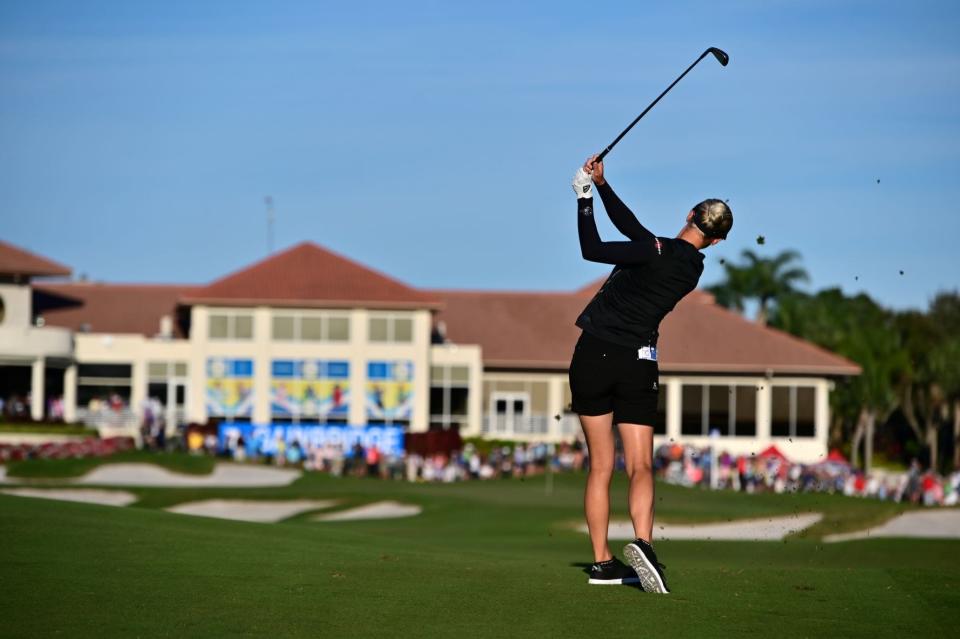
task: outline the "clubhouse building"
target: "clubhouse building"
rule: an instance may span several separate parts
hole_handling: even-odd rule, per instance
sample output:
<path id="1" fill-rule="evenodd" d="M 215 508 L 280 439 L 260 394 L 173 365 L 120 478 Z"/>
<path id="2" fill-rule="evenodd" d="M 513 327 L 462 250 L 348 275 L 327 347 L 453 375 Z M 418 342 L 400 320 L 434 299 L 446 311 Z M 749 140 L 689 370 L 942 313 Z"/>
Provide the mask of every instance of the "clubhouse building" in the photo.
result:
<path id="1" fill-rule="evenodd" d="M 69 281 L 70 268 L 0 240 L 0 395 L 7 413 L 18 400 L 29 417 L 83 421 L 107 431 L 136 431 L 145 411 L 158 409 L 169 431 L 181 423 L 338 424 L 353 426 L 398 425 L 411 432 L 459 428 L 461 435 L 524 441 L 569 441 L 579 434 L 579 422 L 571 410 L 567 368 L 579 331 L 573 321 L 604 280 L 565 292 L 449 290 L 415 288 L 311 242 L 301 243 L 205 285 L 135 285 Z M 734 453 L 754 452 L 776 443 L 792 460 L 815 461 L 827 452 L 830 392 L 835 381 L 861 372 L 855 363 L 780 331 L 755 324 L 717 305 L 710 294 L 697 290 L 682 301 L 660 327 L 661 423 L 655 431 L 658 442 L 671 440 L 704 445 L 718 437 L 722 448 Z"/>

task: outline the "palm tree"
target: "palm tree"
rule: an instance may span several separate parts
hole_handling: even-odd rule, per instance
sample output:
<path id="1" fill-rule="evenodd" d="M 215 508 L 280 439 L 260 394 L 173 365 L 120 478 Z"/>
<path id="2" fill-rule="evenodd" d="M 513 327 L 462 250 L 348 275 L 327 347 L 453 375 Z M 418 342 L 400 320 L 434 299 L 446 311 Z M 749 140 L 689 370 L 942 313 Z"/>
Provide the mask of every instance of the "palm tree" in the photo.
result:
<path id="1" fill-rule="evenodd" d="M 756 299 L 758 303 L 756 321 L 762 325 L 767 323 L 772 304 L 784 296 L 794 292 L 796 283 L 810 280 L 807 272 L 801 266 L 793 266 L 792 263 L 800 259 L 799 253 L 791 250 L 785 251 L 772 258 L 761 257 L 749 249 L 742 252 L 743 265 L 724 264 L 726 279 L 724 283 L 709 288 L 719 304 L 742 312 L 745 300 Z"/>

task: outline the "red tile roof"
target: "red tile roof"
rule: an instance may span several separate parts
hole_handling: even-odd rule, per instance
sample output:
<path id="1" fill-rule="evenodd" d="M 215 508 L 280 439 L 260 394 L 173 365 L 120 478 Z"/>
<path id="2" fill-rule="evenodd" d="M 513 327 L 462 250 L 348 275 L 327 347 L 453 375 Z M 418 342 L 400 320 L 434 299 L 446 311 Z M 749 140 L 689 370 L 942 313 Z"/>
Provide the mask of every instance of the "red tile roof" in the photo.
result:
<path id="1" fill-rule="evenodd" d="M 184 296 L 181 302 L 189 304 L 201 303 L 215 305 L 249 305 L 338 307 L 413 308 L 440 308 L 443 304 L 433 295 L 406 285 L 397 280 L 311 242 L 304 242 L 215 281 Z"/>
<path id="2" fill-rule="evenodd" d="M 0 275 L 25 277 L 38 276 L 68 276 L 72 273 L 71 268 L 4 241 L 0 239 Z"/>
<path id="3" fill-rule="evenodd" d="M 41 311 L 48 325 L 65 327 L 79 332 L 84 324 L 89 325 L 89 331 L 97 333 L 141 334 L 152 337 L 159 333 L 161 316 L 170 315 L 174 320 L 175 337 L 184 337 L 180 332 L 176 320 L 177 299 L 198 288 L 186 285 L 112 284 L 77 282 L 68 283 L 33 285 L 35 293 L 78 301 L 79 305 L 61 305 Z"/>
<path id="4" fill-rule="evenodd" d="M 715 304 L 711 294 L 694 290 L 662 322 L 659 344 L 660 367 L 664 372 L 780 374 L 854 375 L 861 371 L 855 363 L 781 331 L 759 325 Z M 580 330 L 573 322 L 603 280 L 598 280 L 570 293 L 526 293 L 518 292 L 433 290 L 446 301 L 446 307 L 436 318 L 444 322 L 448 339 L 456 343 L 481 345 L 484 367 L 515 368 L 567 369 Z"/>

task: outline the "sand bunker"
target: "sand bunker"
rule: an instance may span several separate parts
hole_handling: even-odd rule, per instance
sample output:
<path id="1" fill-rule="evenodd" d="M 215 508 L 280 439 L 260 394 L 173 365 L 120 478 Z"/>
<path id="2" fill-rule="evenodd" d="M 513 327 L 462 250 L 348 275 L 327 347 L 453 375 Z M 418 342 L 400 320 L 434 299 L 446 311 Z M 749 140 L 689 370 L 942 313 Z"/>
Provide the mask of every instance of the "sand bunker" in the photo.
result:
<path id="1" fill-rule="evenodd" d="M 938 510 L 906 512 L 881 525 L 868 530 L 824 536 L 824 542 L 834 542 L 882 537 L 931 538 L 946 539 L 960 539 L 960 509 L 944 509 Z"/>
<path id="2" fill-rule="evenodd" d="M 0 490 L 0 493 L 17 496 L 106 505 L 115 506 L 126 506 L 138 500 L 137 496 L 126 491 L 91 489 L 54 489 L 12 488 Z"/>
<path id="3" fill-rule="evenodd" d="M 381 501 L 329 514 L 319 515 L 313 518 L 314 521 L 340 521 L 397 518 L 419 515 L 423 511 L 420 506 L 392 501 Z"/>
<path id="4" fill-rule="evenodd" d="M 154 487 L 258 487 L 287 486 L 301 476 L 301 472 L 297 470 L 223 463 L 218 463 L 210 475 L 191 475 L 172 472 L 154 464 L 140 463 L 118 463 L 99 466 L 86 475 L 70 483 L 88 485 L 116 485 Z"/>
<path id="5" fill-rule="evenodd" d="M 167 508 L 168 512 L 191 515 L 243 521 L 274 523 L 306 511 L 329 508 L 337 504 L 336 500 L 283 500 L 279 501 L 211 499 L 186 503 Z"/>
<path id="6" fill-rule="evenodd" d="M 48 483 L 55 481 L 59 484 L 154 487 L 264 487 L 285 486 L 290 484 L 301 476 L 301 472 L 297 470 L 229 463 L 217 463 L 210 475 L 195 475 L 172 472 L 158 465 L 146 463 L 107 463 L 97 467 L 85 475 L 77 478 L 51 479 L 44 478 L 28 479 L 7 476 L 6 466 L 0 465 L 0 483 Z"/>
<path id="7" fill-rule="evenodd" d="M 819 512 L 801 515 L 747 520 L 738 520 L 730 522 L 689 525 L 655 523 L 654 534 L 655 539 L 672 540 L 716 540 L 739 541 L 778 541 L 789 535 L 813 525 L 823 518 Z M 611 522 L 609 529 L 609 538 L 617 540 L 633 540 L 635 537 L 632 522 Z M 585 523 L 577 527 L 581 532 L 588 533 Z"/>

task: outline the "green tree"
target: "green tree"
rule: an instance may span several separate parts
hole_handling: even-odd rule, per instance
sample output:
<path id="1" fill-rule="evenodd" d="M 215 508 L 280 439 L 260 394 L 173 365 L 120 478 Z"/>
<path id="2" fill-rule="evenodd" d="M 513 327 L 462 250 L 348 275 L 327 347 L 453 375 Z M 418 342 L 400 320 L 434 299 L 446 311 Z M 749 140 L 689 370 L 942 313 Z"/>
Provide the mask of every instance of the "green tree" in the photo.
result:
<path id="1" fill-rule="evenodd" d="M 926 444 L 930 452 L 930 466 L 937 469 L 940 465 L 939 447 L 941 430 L 953 414 L 953 467 L 960 467 L 960 296 L 956 291 L 939 293 L 931 303 L 927 314 L 911 311 L 902 313 L 899 318 L 899 325 L 911 359 L 911 366 L 902 386 L 905 417 L 913 430 Z"/>
<path id="2" fill-rule="evenodd" d="M 931 468 L 936 468 L 939 460 L 938 455 L 939 425 L 938 416 L 945 404 L 945 397 L 936 377 L 936 370 L 931 357 L 938 345 L 938 332 L 929 315 L 918 311 L 905 311 L 898 314 L 896 319 L 903 343 L 909 357 L 909 365 L 901 381 L 900 388 L 902 408 L 905 418 L 919 440 L 925 443 L 929 451 Z"/>
<path id="3" fill-rule="evenodd" d="M 756 321 L 764 326 L 767 322 L 773 304 L 781 298 L 794 292 L 797 283 L 810 280 L 808 274 L 802 267 L 793 264 L 801 258 L 798 252 L 789 249 L 772 258 L 762 257 L 750 250 L 744 250 L 741 255 L 743 264 L 724 264 L 725 281 L 708 289 L 721 305 L 743 312 L 745 300 L 756 300 L 758 304 Z"/>
<path id="4" fill-rule="evenodd" d="M 771 323 L 781 329 L 808 340 L 850 359 L 861 366 L 862 374 L 839 383 L 831 396 L 832 411 L 834 416 L 831 432 L 831 443 L 851 440 L 851 461 L 858 466 L 860 445 L 864 443 L 864 466 L 868 471 L 872 463 L 872 448 L 876 426 L 886 421 L 899 404 L 897 385 L 909 363 L 901 344 L 893 314 L 879 306 L 866 294 L 846 298 L 839 289 L 828 289 L 813 295 L 794 293 L 784 296 L 778 304 Z"/>

